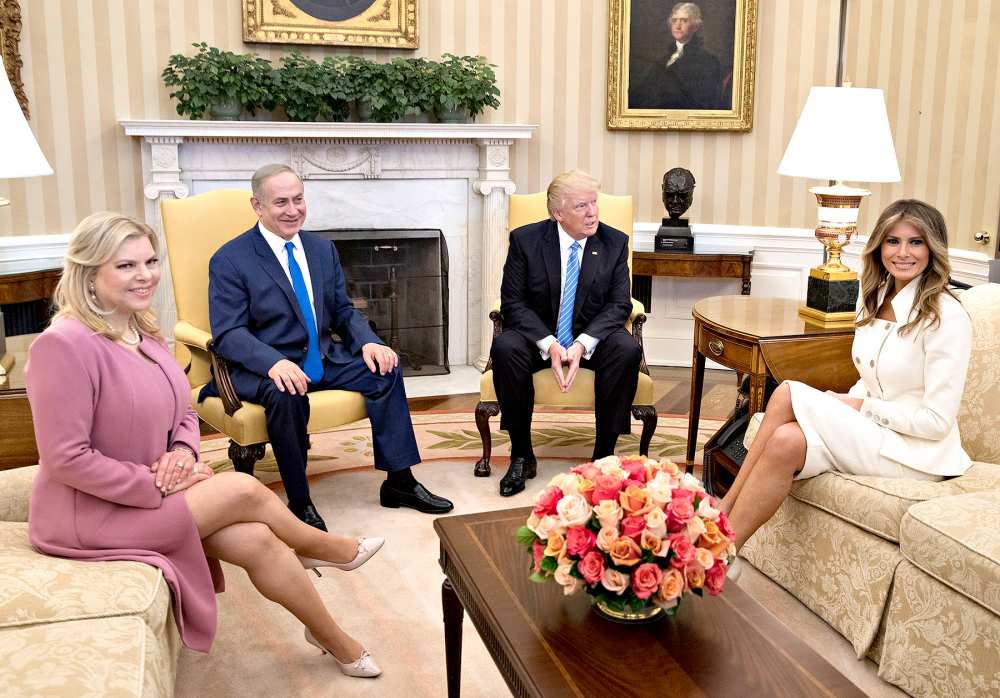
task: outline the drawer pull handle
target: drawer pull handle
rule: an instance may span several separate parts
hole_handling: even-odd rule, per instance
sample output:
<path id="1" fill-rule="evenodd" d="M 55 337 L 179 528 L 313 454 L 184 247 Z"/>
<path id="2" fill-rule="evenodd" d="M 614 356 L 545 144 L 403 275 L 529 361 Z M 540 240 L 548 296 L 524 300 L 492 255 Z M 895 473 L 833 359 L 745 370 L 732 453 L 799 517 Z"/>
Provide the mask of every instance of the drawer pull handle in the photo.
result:
<path id="1" fill-rule="evenodd" d="M 708 347 L 711 352 L 716 356 L 721 356 L 724 351 L 724 343 L 718 339 L 714 339 L 708 342 Z"/>

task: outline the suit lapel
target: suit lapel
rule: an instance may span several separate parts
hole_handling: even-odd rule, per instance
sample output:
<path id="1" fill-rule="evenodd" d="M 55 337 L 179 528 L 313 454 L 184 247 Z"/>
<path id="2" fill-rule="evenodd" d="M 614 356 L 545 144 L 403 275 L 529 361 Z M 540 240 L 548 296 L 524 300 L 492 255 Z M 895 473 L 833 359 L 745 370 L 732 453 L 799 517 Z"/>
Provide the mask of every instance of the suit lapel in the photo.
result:
<path id="1" fill-rule="evenodd" d="M 284 294 L 300 323 L 306 328 L 306 324 L 293 289 L 285 273 L 272 250 L 268 245 L 258 227 L 254 226 L 252 238 L 255 251 L 259 258 L 260 265 Z"/>
<path id="2" fill-rule="evenodd" d="M 317 328 L 320 333 L 325 326 L 323 311 L 324 305 L 324 271 L 322 267 L 324 245 L 333 244 L 326 240 L 317 239 L 306 233 L 300 231 L 300 238 L 308 265 L 313 295 L 313 303 L 316 319 Z"/>
<path id="3" fill-rule="evenodd" d="M 542 241 L 542 253 L 550 288 L 551 307 L 553 320 L 557 323 L 561 296 L 561 257 L 557 224 L 554 220 L 550 220 Z"/>
<path id="4" fill-rule="evenodd" d="M 599 265 L 605 263 L 605 247 L 599 232 L 588 239 L 583 251 L 581 266 L 579 276 L 578 285 L 574 302 L 574 319 L 577 315 L 590 288 L 593 283 Z"/>

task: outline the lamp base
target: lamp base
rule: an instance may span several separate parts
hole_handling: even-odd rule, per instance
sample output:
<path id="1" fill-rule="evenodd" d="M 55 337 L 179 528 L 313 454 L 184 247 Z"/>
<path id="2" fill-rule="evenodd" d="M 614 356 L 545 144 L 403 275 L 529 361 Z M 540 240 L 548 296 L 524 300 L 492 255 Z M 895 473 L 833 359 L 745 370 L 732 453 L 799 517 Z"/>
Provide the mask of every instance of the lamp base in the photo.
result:
<path id="1" fill-rule="evenodd" d="M 806 304 L 799 309 L 799 315 L 808 322 L 826 327 L 852 327 L 856 319 L 856 304 L 858 296 L 859 284 L 856 273 L 852 271 L 844 271 L 830 272 L 818 267 L 810 270 L 810 275 L 808 280 Z"/>

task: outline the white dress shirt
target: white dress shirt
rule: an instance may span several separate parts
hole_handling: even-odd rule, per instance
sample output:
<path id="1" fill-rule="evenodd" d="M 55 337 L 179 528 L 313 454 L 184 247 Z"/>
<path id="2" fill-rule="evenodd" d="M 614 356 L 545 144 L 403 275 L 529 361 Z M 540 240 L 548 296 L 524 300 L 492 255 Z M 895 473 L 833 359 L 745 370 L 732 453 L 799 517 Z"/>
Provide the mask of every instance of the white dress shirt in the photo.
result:
<path id="1" fill-rule="evenodd" d="M 883 440 L 879 451 L 880 455 L 914 469 L 941 476 L 961 475 L 970 465 L 970 458 L 962 449 L 957 419 L 971 353 L 971 320 L 962 305 L 947 293 L 940 293 L 940 324 L 930 328 L 925 324 L 900 337 L 897 330 L 911 319 L 919 277 L 910 282 L 894 296 L 891 302 L 896 322 L 878 319 L 856 330 L 851 354 L 861 378 L 849 391 L 849 396 L 864 399 L 859 413 L 883 428 Z M 879 294 L 879 307 L 883 302 L 889 287 L 888 282 Z"/>
<path id="2" fill-rule="evenodd" d="M 577 242 L 581 245 L 578 253 L 578 271 L 582 271 L 583 256 L 588 238 L 586 237 L 581 240 L 575 240 L 557 223 L 560 252 L 561 284 L 560 289 L 560 312 L 566 280 L 566 269 L 572 243 Z M 581 334 L 574 339 L 582 344 L 585 350 L 583 358 L 590 360 L 599 340 L 582 332 Z M 552 335 L 549 335 L 536 342 L 543 358 L 549 358 L 549 350 L 552 344 L 558 340 Z M 581 292 L 578 284 L 577 293 Z"/>
<path id="3" fill-rule="evenodd" d="M 315 303 L 308 264 L 298 232 L 288 241 L 265 228 L 262 223 L 257 223 L 264 239 L 275 255 L 289 282 L 293 286 L 288 263 L 288 257 L 285 247 L 286 242 L 291 242 L 294 246 L 293 254 L 303 276 L 313 314 L 314 323 L 316 322 Z"/>

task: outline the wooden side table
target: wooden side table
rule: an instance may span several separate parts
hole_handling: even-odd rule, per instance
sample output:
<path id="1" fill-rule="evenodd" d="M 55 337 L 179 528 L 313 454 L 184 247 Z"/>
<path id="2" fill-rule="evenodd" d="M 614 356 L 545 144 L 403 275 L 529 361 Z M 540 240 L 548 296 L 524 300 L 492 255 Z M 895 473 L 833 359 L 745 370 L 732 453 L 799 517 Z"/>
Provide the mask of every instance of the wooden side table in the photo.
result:
<path id="1" fill-rule="evenodd" d="M 799 380 L 821 390 L 847 391 L 859 378 L 850 354 L 855 328 L 824 328 L 808 324 L 797 314 L 801 300 L 782 298 L 761 298 L 742 296 L 720 296 L 701 300 L 695 304 L 692 313 L 695 321 L 688 437 L 686 455 L 687 472 L 693 469 L 706 357 L 741 374 L 750 374 L 749 414 L 764 410 L 765 384 L 769 377 L 776 381 Z"/>
<path id="2" fill-rule="evenodd" d="M 695 252 L 644 252 L 634 251 L 632 257 L 633 297 L 642 302 L 648 313 L 651 309 L 651 277 L 712 278 L 734 278 L 742 280 L 741 294 L 750 296 L 751 288 L 751 267 L 754 254 L 753 250 L 743 253 L 732 253 L 696 250 Z"/>

